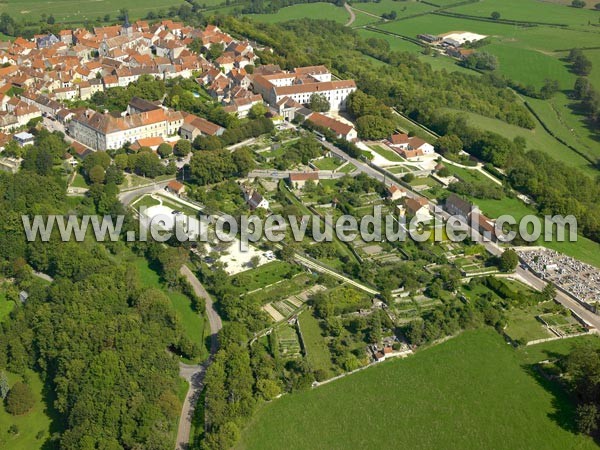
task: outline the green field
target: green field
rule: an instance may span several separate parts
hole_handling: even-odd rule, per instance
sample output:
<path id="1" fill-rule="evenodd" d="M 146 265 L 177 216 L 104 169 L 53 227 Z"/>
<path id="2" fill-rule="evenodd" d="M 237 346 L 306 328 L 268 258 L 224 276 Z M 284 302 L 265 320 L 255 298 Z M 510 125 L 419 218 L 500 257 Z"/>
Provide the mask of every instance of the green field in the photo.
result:
<path id="1" fill-rule="evenodd" d="M 380 16 L 385 13 L 393 11 L 397 12 L 397 17 L 400 18 L 433 10 L 435 9 L 434 7 L 420 2 L 412 1 L 382 0 L 378 2 L 353 3 L 353 8 L 360 11 L 363 11 Z"/>
<path id="2" fill-rule="evenodd" d="M 569 71 L 566 63 L 553 56 L 539 51 L 526 48 L 521 48 L 510 44 L 498 43 L 494 43 L 484 47 L 484 51 L 494 54 L 500 62 L 498 70 L 499 73 L 526 86 L 530 85 L 538 87 L 543 85 L 546 80 L 558 80 L 561 89 L 571 89 L 575 82 L 576 76 Z"/>
<path id="3" fill-rule="evenodd" d="M 592 61 L 593 66 L 591 74 L 589 76 L 590 80 L 595 87 L 600 89 L 600 49 L 595 50 L 589 50 L 584 52 L 587 57 Z"/>
<path id="4" fill-rule="evenodd" d="M 35 397 L 35 403 L 31 411 L 21 416 L 13 416 L 5 411 L 4 406 L 0 404 L 0 448 L 14 450 L 26 450 L 39 449 L 43 447 L 44 443 L 49 437 L 51 433 L 51 419 L 46 412 L 47 407 L 44 403 L 42 394 L 43 384 L 38 374 L 28 369 L 26 372 L 29 384 Z M 18 381 L 22 381 L 21 377 L 14 374 L 7 373 L 9 384 L 11 386 Z M 8 428 L 12 425 L 17 425 L 19 433 L 16 436 L 8 434 Z"/>
<path id="5" fill-rule="evenodd" d="M 337 158 L 331 157 L 328 157 L 313 161 L 313 163 L 318 169 L 323 170 L 334 170 L 338 168 L 342 163 L 342 162 L 344 162 Z"/>
<path id="6" fill-rule="evenodd" d="M 600 157 L 600 148 L 598 135 L 591 132 L 587 126 L 587 120 L 585 116 L 576 113 L 571 107 L 576 104 L 563 93 L 559 93 L 549 100 L 528 99 L 528 103 L 540 118 L 555 135 L 576 149 L 582 154 L 592 161 L 597 161 Z M 585 159 L 581 155 L 580 159 Z"/>
<path id="7" fill-rule="evenodd" d="M 525 309 L 517 308 L 512 309 L 506 313 L 508 324 L 504 331 L 509 337 L 515 341 L 527 342 L 539 339 L 554 337 L 554 335 L 546 329 L 543 325 L 535 316 L 542 312 L 538 307 L 523 308 Z"/>
<path id="8" fill-rule="evenodd" d="M 568 354 L 574 345 L 578 345 L 582 344 L 591 345 L 600 349 L 600 339 L 594 335 L 587 335 L 566 339 L 551 341 L 535 345 L 517 348 L 517 353 L 520 359 L 526 364 L 532 364 L 547 359 L 553 359 Z"/>
<path id="9" fill-rule="evenodd" d="M 568 28 L 559 28 L 546 26 L 524 27 L 506 24 L 429 14 L 405 20 L 376 25 L 377 28 L 413 38 L 422 33 L 441 34 L 453 31 L 468 31 L 490 36 L 493 42 L 516 48 L 533 50 L 552 55 L 558 51 L 576 47 L 582 47 L 597 46 L 598 34 L 599 30 L 595 27 L 588 27 L 584 30 Z M 529 65 L 528 61 L 520 61 L 521 67 L 526 67 L 528 71 L 536 71 L 539 69 L 534 65 Z M 506 62 L 500 59 L 500 67 Z M 514 59 L 507 62 L 507 64 L 514 63 Z"/>
<path id="10" fill-rule="evenodd" d="M 326 19 L 335 21 L 343 24 L 347 23 L 349 19 L 349 15 L 343 7 L 337 7 L 330 3 L 309 3 L 305 4 L 299 4 L 283 8 L 274 14 L 257 14 L 247 15 L 252 19 L 260 22 L 271 23 L 283 22 L 296 19 L 308 18 L 317 19 Z"/>
<path id="11" fill-rule="evenodd" d="M 372 24 L 377 23 L 381 20 L 372 15 L 361 12 L 355 9 L 354 11 L 355 15 L 355 21 L 351 24 L 352 28 L 356 28 Z"/>
<path id="12" fill-rule="evenodd" d="M 358 448 L 380 450 L 404 448 L 515 449 L 535 449 L 597 448 L 592 440 L 569 431 L 572 424 L 573 406 L 563 392 L 536 379 L 523 363 L 522 356 L 491 329 L 467 332 L 443 344 L 424 350 L 409 358 L 384 363 L 310 391 L 288 395 L 262 407 L 249 427 L 243 432 L 241 444 L 236 448 L 265 450 L 285 448 L 289 450 Z"/>
<path id="13" fill-rule="evenodd" d="M 322 370 L 326 373 L 328 378 L 334 375 L 334 368 L 331 359 L 331 355 L 328 347 L 321 333 L 321 329 L 318 320 L 314 318 L 310 311 L 306 311 L 299 316 L 300 327 L 304 341 L 306 352 L 306 357 L 313 370 Z"/>
<path id="14" fill-rule="evenodd" d="M 358 34 L 367 39 L 371 38 L 380 39 L 387 41 L 390 45 L 390 50 L 395 51 L 401 51 L 416 52 L 420 51 L 422 47 L 412 42 L 393 36 L 365 29 L 357 30 Z"/>
<path id="15" fill-rule="evenodd" d="M 370 145 L 369 148 L 373 151 L 378 154 L 382 157 L 391 162 L 405 162 L 406 160 L 400 156 L 400 155 L 393 151 L 380 145 Z"/>
<path id="16" fill-rule="evenodd" d="M 523 21 L 529 21 L 573 25 L 587 25 L 589 21 L 597 24 L 598 18 L 598 14 L 594 11 L 583 9 L 573 8 L 565 5 L 561 5 L 533 0 L 480 0 L 480 1 L 449 9 L 450 12 L 482 17 L 486 18 L 490 18 L 492 12 L 496 11 L 501 14 L 501 19 L 505 19 Z"/>
<path id="17" fill-rule="evenodd" d="M 6 294 L 4 291 L 0 291 L 0 322 L 1 322 L 9 315 L 13 308 L 14 308 L 15 304 L 14 302 L 6 299 Z"/>
<path id="18" fill-rule="evenodd" d="M 78 172 L 75 176 L 71 185 L 71 187 L 87 189 L 89 186 L 86 181 L 84 177 L 79 173 Z"/>
<path id="19" fill-rule="evenodd" d="M 237 278 L 240 282 L 233 282 L 234 286 L 239 285 L 237 289 L 237 293 L 241 294 L 259 289 L 286 278 L 286 274 L 290 273 L 294 269 L 292 265 L 283 261 L 274 261 L 264 264 L 254 269 L 242 272 L 239 274 L 232 276 L 233 280 Z"/>
<path id="20" fill-rule="evenodd" d="M 151 10 L 157 11 L 163 9 L 167 9 L 171 6 L 178 6 L 184 3 L 184 0 L 146 0 L 142 2 L 135 0 L 97 0 L 89 1 L 65 0 L 5 0 L 0 3 L 0 13 L 7 12 L 18 21 L 25 19 L 30 20 L 43 14 L 48 15 L 52 14 L 58 22 L 63 21 L 77 23 L 81 23 L 87 20 L 94 20 L 98 17 L 102 17 L 106 14 L 110 14 L 112 19 L 115 20 L 121 8 L 127 8 L 130 18 L 135 19 L 145 16 Z M 203 3 L 212 3 L 209 1 L 203 1 Z"/>

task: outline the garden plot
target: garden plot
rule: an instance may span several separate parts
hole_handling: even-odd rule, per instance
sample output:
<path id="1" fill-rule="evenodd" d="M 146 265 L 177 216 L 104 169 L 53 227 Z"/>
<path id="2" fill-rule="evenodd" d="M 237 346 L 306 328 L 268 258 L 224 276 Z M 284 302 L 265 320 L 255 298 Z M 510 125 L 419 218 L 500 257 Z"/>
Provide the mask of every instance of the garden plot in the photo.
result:
<path id="1" fill-rule="evenodd" d="M 269 314 L 274 321 L 278 322 L 292 315 L 296 311 L 313 295 L 327 288 L 321 285 L 316 285 L 297 294 L 284 299 L 267 304 L 263 306 L 263 310 Z"/>
<path id="2" fill-rule="evenodd" d="M 558 313 L 552 313 L 548 314 L 543 314 L 538 317 L 552 332 L 561 337 L 584 332 L 586 331 L 579 322 L 571 316 Z"/>
<path id="3" fill-rule="evenodd" d="M 297 358 L 301 357 L 301 347 L 298 334 L 296 330 L 295 326 L 286 323 L 276 329 L 277 347 L 282 358 Z"/>
<path id="4" fill-rule="evenodd" d="M 478 255 L 469 255 L 467 256 L 461 256 L 456 258 L 451 261 L 463 274 L 467 276 L 470 274 L 485 272 L 492 272 L 497 271 L 491 267 L 487 267 L 485 259 Z"/>

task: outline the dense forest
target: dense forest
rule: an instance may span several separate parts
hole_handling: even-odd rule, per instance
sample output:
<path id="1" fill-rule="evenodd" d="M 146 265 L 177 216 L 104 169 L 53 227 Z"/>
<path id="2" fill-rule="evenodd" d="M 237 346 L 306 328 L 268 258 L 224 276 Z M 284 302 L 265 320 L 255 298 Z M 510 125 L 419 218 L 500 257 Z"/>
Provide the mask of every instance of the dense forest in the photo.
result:
<path id="1" fill-rule="evenodd" d="M 18 305 L 0 328 L 0 367 L 21 375 L 28 367 L 40 373 L 53 399 L 48 407 L 57 412 L 56 432 L 47 444 L 63 449 L 120 449 L 124 448 L 171 449 L 181 405 L 177 392 L 179 385 L 177 359 L 172 352 L 192 357 L 198 349 L 185 338 L 169 299 L 163 291 L 144 287 L 135 268 L 128 263 L 126 256 L 134 253 L 147 256 L 159 265 L 163 276 L 175 284 L 180 283 L 172 269 L 181 264 L 180 256 L 152 246 L 129 248 L 121 241 L 102 244 L 89 240 L 81 243 L 61 241 L 57 233 L 47 242 L 26 242 L 20 215 L 48 214 L 123 213 L 123 208 L 116 198 L 114 185 L 101 183 L 91 189 L 88 197 L 76 199 L 66 197 L 59 155 L 64 154 L 67 145 L 59 134 L 39 132 L 35 144 L 26 152 L 22 171 L 16 174 L 0 173 L 0 268 L 3 277 L 13 279 L 14 283 L 7 294 Z M 35 276 L 33 269 L 55 278 L 51 285 Z M 28 293 L 26 300 L 20 302 L 18 292 Z"/>

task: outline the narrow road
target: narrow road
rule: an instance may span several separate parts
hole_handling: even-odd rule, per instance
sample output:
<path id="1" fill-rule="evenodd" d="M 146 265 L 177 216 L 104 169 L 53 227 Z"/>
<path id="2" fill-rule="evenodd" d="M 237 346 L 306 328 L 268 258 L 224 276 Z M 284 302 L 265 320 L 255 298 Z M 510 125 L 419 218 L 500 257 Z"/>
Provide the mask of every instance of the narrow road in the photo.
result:
<path id="1" fill-rule="evenodd" d="M 121 192 L 118 195 L 119 200 L 126 206 L 128 206 L 137 198 L 145 194 L 152 193 L 159 190 L 163 190 L 171 180 L 167 180 L 165 181 L 157 182 L 141 187 Z"/>
<path id="2" fill-rule="evenodd" d="M 218 350 L 218 343 L 217 334 L 222 328 L 222 321 L 215 308 L 211 297 L 193 272 L 185 264 L 180 271 L 181 273 L 191 285 L 194 290 L 194 293 L 200 298 L 204 299 L 206 312 L 208 317 L 211 334 L 211 356 Z"/>
<path id="3" fill-rule="evenodd" d="M 356 18 L 355 14 L 351 7 L 350 7 L 348 3 L 344 3 L 344 7 L 349 14 L 350 16 L 349 21 L 344 25 L 347 27 L 351 26 L 355 20 Z"/>
<path id="4" fill-rule="evenodd" d="M 189 365 L 180 363 L 180 376 L 188 381 L 190 386 L 185 398 L 180 418 L 176 443 L 176 450 L 187 450 L 189 447 L 191 427 L 196 405 L 202 392 L 205 373 L 212 361 L 214 355 L 218 349 L 218 333 L 222 327 L 222 322 L 220 317 L 214 307 L 212 299 L 204 287 L 193 272 L 185 265 L 179 271 L 191 285 L 196 295 L 204 300 L 211 334 L 211 341 L 210 356 L 207 361 L 199 365 Z"/>

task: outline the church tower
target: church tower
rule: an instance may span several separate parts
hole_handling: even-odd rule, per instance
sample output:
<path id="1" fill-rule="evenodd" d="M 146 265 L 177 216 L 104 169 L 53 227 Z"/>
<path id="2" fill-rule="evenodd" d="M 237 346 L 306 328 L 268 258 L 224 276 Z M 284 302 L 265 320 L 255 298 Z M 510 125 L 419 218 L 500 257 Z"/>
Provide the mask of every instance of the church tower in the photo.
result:
<path id="1" fill-rule="evenodd" d="M 129 21 L 128 14 L 126 14 L 125 17 L 124 23 L 122 27 L 122 35 L 131 36 L 132 36 L 133 32 L 133 28 Z"/>

